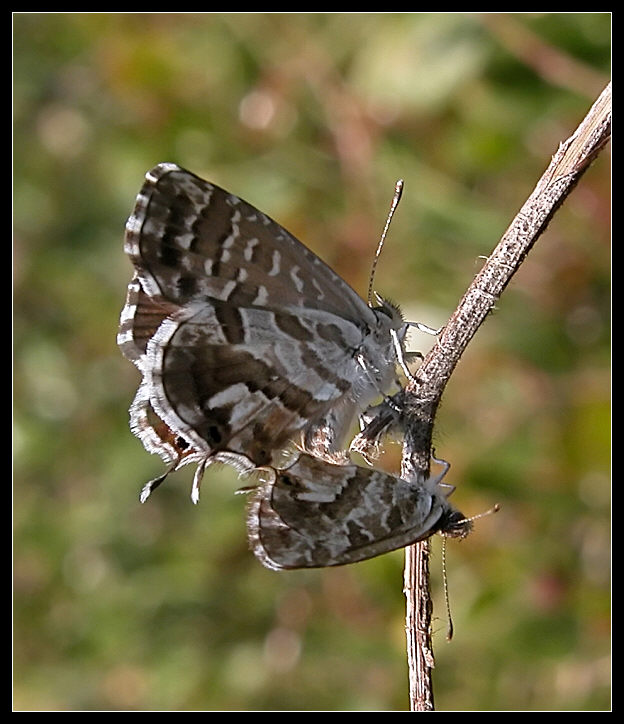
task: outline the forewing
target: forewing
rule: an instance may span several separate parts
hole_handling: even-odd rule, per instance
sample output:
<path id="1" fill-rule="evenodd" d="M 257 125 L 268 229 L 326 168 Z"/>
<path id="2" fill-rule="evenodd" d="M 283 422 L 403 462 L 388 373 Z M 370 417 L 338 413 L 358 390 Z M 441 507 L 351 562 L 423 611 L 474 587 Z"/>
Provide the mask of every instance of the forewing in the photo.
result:
<path id="1" fill-rule="evenodd" d="M 276 471 L 273 478 L 258 488 L 251 501 L 248 512 L 248 537 L 255 554 L 266 567 L 278 569 L 336 566 L 367 559 L 405 546 L 428 537 L 446 525 L 447 517 L 452 509 L 444 496 L 422 483 L 411 483 L 386 473 L 351 465 L 334 465 L 311 456 L 301 455 L 296 463 L 286 470 Z"/>
<path id="2" fill-rule="evenodd" d="M 127 223 L 125 248 L 138 273 L 145 293 L 181 305 L 195 299 L 210 297 L 226 301 L 233 290 L 267 306 L 316 308 L 326 310 L 353 320 L 375 323 L 371 310 L 346 282 L 313 253 L 273 220 L 243 200 L 175 165 L 163 163 L 148 172 L 133 212 Z"/>

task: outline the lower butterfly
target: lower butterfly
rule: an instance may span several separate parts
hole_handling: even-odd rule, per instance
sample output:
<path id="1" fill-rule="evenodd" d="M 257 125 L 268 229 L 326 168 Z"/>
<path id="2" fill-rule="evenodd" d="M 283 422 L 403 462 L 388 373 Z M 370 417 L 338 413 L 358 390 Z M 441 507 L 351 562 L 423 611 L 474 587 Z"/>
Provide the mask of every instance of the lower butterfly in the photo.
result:
<path id="1" fill-rule="evenodd" d="M 291 466 L 281 470 L 268 470 L 268 478 L 252 492 L 247 514 L 247 527 L 250 546 L 263 565 L 276 570 L 336 566 L 365 560 L 406 546 L 427 538 L 437 532 L 449 537 L 463 538 L 471 531 L 472 523 L 450 505 L 447 499 L 454 487 L 441 482 L 449 467 L 447 462 L 439 475 L 410 482 L 384 472 L 353 465 L 336 465 L 303 453 Z"/>

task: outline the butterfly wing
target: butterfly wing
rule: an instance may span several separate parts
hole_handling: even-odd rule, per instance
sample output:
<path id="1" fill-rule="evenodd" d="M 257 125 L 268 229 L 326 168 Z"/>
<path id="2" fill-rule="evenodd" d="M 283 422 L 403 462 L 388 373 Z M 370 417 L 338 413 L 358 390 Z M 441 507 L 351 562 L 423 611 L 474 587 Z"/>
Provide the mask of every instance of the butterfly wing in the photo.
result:
<path id="1" fill-rule="evenodd" d="M 199 448 L 203 445 L 210 450 L 229 450 L 247 455 L 257 465 L 272 464 L 272 454 L 285 446 L 300 431 L 321 424 L 331 409 L 344 408 L 350 417 L 358 403 L 377 393 L 356 360 L 344 350 L 349 350 L 344 337 L 328 338 L 296 331 L 294 319 L 285 327 L 276 322 L 276 314 L 270 310 L 257 308 L 236 308 L 236 313 L 244 321 L 236 323 L 236 334 L 228 334 L 216 304 L 212 300 L 197 304 L 189 304 L 177 315 L 163 322 L 147 346 L 146 378 L 155 410 L 168 425 Z M 304 319 L 312 331 L 318 326 L 308 319 Z M 353 327 L 352 332 L 357 339 L 359 331 Z M 300 317 L 295 323 L 304 328 Z"/>
<path id="2" fill-rule="evenodd" d="M 118 341 L 123 352 L 144 374 L 143 388 L 157 417 L 172 431 L 209 455 L 224 449 L 248 456 L 256 465 L 270 464 L 272 455 L 306 427 L 309 432 L 324 428 L 332 415 L 342 427 L 389 382 L 395 367 L 389 329 L 397 320 L 371 310 L 339 276 L 285 230 L 249 204 L 173 164 L 161 164 L 149 172 L 126 228 L 126 249 L 136 269 L 121 320 Z M 342 434 L 334 431 L 329 447 L 336 447 Z"/>
<path id="3" fill-rule="evenodd" d="M 425 483 L 411 483 L 386 473 L 353 465 L 334 465 L 309 455 L 303 455 L 286 470 L 277 470 L 269 481 L 259 487 L 250 502 L 247 523 L 250 544 L 255 554 L 264 565 L 273 569 L 284 569 L 335 566 L 364 560 L 425 539 L 437 531 L 455 530 L 463 516 L 452 508 L 443 494 Z"/>
<path id="4" fill-rule="evenodd" d="M 175 165 L 164 163 L 147 172 L 144 185 L 138 196 L 133 213 L 127 222 L 125 250 L 131 258 L 144 290 L 150 297 L 163 299 L 181 306 L 195 299 L 211 298 L 234 303 L 230 296 L 234 294 L 267 306 L 319 309 L 333 312 L 338 316 L 374 326 L 375 317 L 372 311 L 346 282 L 312 252 L 277 223 L 245 201 Z"/>

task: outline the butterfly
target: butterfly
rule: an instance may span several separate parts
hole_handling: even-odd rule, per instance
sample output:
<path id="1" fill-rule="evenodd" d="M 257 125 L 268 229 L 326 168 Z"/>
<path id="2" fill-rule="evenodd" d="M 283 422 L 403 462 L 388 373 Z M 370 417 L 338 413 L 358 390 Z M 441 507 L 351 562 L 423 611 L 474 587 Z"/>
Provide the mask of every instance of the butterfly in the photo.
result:
<path id="1" fill-rule="evenodd" d="M 361 561 L 420 541 L 438 532 L 447 537 L 464 538 L 472 528 L 472 523 L 449 504 L 447 497 L 455 488 L 441 482 L 449 467 L 447 462 L 441 474 L 410 482 L 384 472 L 351 464 L 337 465 L 307 454 L 301 454 L 293 464 L 280 470 L 270 470 L 266 479 L 252 494 L 247 513 L 247 529 L 250 546 L 258 559 L 267 567 L 275 570 L 335 566 Z"/>
<path id="2" fill-rule="evenodd" d="M 214 462 L 226 462 L 240 470 L 278 464 L 280 452 L 294 442 L 307 454 L 335 463 L 348 461 L 342 445 L 350 425 L 371 401 L 387 391 L 396 379 L 396 364 L 404 365 L 404 341 L 408 327 L 397 306 L 377 296 L 378 305 L 367 304 L 342 278 L 284 228 L 245 201 L 171 163 L 163 163 L 148 172 L 126 225 L 125 250 L 135 268 L 120 319 L 118 342 L 123 354 L 136 365 L 143 377 L 130 411 L 130 427 L 150 453 L 157 453 L 171 467 L 142 489 L 141 501 L 174 469 L 191 462 L 197 464 L 192 496 L 196 503 L 203 471 Z"/>

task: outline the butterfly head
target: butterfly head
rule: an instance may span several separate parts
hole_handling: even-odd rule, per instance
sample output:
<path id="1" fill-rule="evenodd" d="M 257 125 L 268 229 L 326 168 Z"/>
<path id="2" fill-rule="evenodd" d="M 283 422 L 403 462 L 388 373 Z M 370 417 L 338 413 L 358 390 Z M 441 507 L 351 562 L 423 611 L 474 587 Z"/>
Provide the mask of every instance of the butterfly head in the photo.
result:
<path id="1" fill-rule="evenodd" d="M 468 519 L 459 511 L 449 507 L 448 511 L 444 513 L 440 520 L 440 524 L 439 533 L 445 537 L 463 539 L 470 533 L 473 528 L 472 520 Z"/>
<path id="2" fill-rule="evenodd" d="M 371 308 L 378 320 L 384 320 L 385 325 L 389 323 L 390 328 L 394 330 L 401 330 L 404 336 L 407 331 L 407 326 L 404 320 L 399 306 L 382 297 L 376 291 L 374 295 L 378 305 Z"/>

